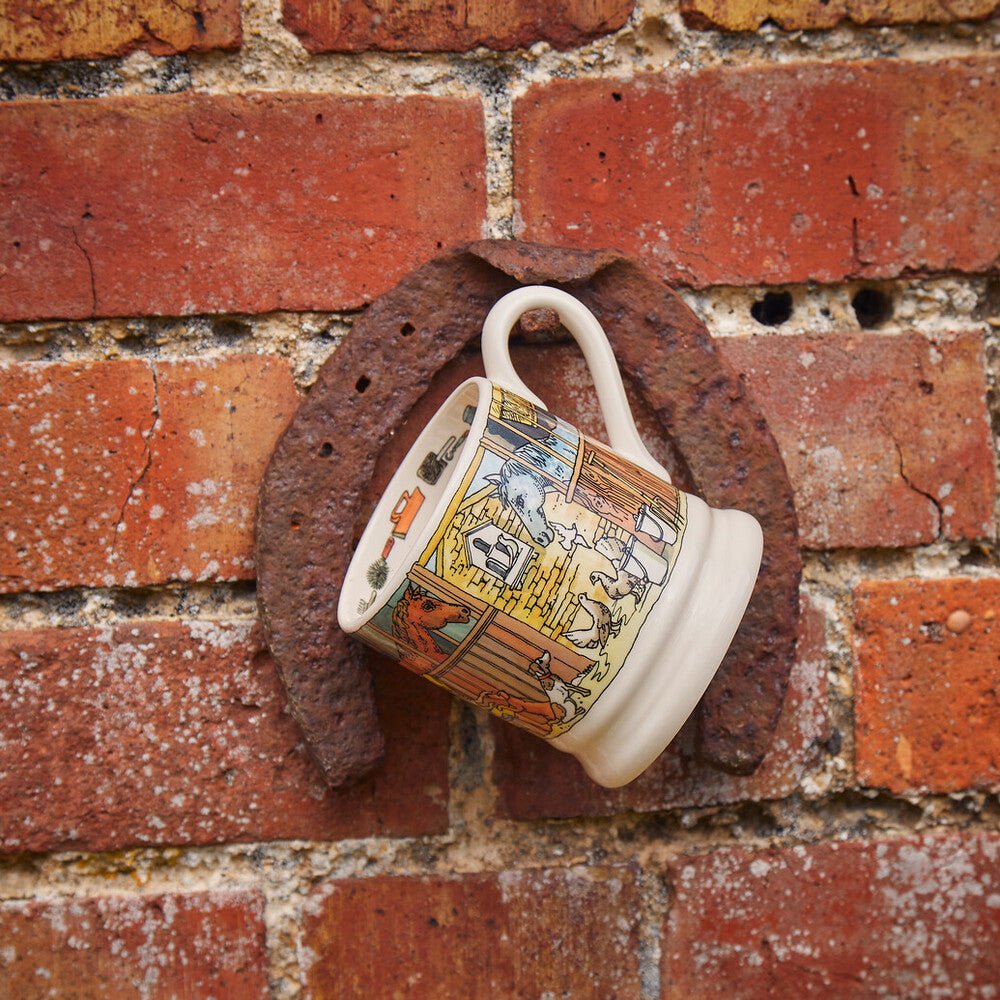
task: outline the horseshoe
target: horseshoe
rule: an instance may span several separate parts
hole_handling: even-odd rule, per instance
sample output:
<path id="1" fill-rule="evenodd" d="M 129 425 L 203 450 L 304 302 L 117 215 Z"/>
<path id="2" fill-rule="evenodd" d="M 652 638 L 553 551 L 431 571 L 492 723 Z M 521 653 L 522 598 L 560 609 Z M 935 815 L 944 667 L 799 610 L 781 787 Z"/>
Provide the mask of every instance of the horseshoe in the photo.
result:
<path id="1" fill-rule="evenodd" d="M 793 495 L 778 448 L 756 404 L 716 351 L 708 331 L 677 294 L 633 260 L 613 250 L 579 251 L 514 241 L 485 240 L 452 249 L 416 269 L 393 289 L 371 304 L 319 372 L 319 377 L 275 448 L 262 483 L 257 522 L 258 605 L 267 638 L 284 683 L 291 710 L 330 786 L 339 787 L 360 779 L 377 767 L 384 747 L 363 650 L 338 630 L 335 613 L 341 584 L 354 544 L 393 468 L 416 435 L 418 421 L 407 419 L 438 373 L 478 337 L 491 304 L 519 284 L 551 283 L 569 290 L 595 313 L 608 335 L 621 368 L 669 442 L 676 483 L 719 507 L 739 507 L 757 516 L 765 532 L 764 563 L 740 631 L 698 709 L 698 756 L 724 770 L 745 775 L 757 767 L 770 745 L 794 660 L 801 570 Z"/>

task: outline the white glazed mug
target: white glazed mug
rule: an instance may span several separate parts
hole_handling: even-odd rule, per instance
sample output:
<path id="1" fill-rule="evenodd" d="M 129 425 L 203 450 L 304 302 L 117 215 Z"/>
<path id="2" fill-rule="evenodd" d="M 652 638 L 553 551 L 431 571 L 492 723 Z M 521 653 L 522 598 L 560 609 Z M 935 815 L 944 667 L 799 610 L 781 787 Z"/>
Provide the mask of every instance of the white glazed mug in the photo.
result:
<path id="1" fill-rule="evenodd" d="M 572 295 L 548 286 L 527 286 L 507 294 L 493 306 L 483 326 L 482 349 L 487 378 L 469 378 L 450 395 L 409 450 L 369 521 L 347 571 L 337 610 L 340 626 L 420 675 L 575 754 L 594 781 L 611 788 L 634 780 L 663 751 L 695 707 L 721 663 L 746 609 L 763 554 L 758 521 L 742 511 L 716 509 L 674 487 L 667 472 L 650 456 L 637 433 L 610 345 L 594 315 Z M 520 314 L 543 306 L 554 310 L 582 349 L 595 382 L 612 449 L 593 440 L 550 412 L 515 374 L 506 342 Z"/>

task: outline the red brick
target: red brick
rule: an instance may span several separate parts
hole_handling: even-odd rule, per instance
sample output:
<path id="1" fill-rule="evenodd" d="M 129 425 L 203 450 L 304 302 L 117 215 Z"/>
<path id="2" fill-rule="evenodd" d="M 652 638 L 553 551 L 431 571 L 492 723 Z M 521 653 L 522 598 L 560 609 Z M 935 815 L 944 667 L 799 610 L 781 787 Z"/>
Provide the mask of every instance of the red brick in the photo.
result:
<path id="1" fill-rule="evenodd" d="M 0 439 L 10 460 L 0 466 L 3 532 L 0 541 L 0 592 L 158 583 L 170 580 L 219 580 L 252 578 L 253 523 L 258 486 L 273 445 L 299 401 L 286 360 L 249 355 L 174 362 L 125 361 L 15 364 L 0 366 Z"/>
<path id="2" fill-rule="evenodd" d="M 467 51 L 480 46 L 496 50 L 510 50 L 545 41 L 560 49 L 572 48 L 622 27 L 634 7 L 634 0 L 518 0 L 498 5 L 487 0 L 467 0 L 459 5 L 449 0 L 413 0 L 376 6 L 365 0 L 282 0 L 283 22 L 310 52 L 370 50 Z"/>
<path id="3" fill-rule="evenodd" d="M 942 793 L 977 788 L 1000 791 L 1000 703 L 996 694 L 1000 680 L 1000 579 L 952 579 L 938 580 L 865 581 L 854 590 L 855 648 L 855 732 L 857 777 L 862 784 L 887 788 L 894 792 L 929 791 Z M 966 611 L 971 620 L 964 629 L 948 617 L 955 611 Z"/>
<path id="4" fill-rule="evenodd" d="M 465 1000 L 489 997 L 636 997 L 640 995 L 638 926 L 639 902 L 634 872 L 623 867 L 499 872 L 445 877 L 376 877 L 329 882 L 317 888 L 306 903 L 300 938 L 308 996 L 314 1000 L 352 996 L 433 998 L 437 1000 Z"/>
<path id="5" fill-rule="evenodd" d="M 1000 897 L 996 875 L 1000 858 L 1000 835 L 990 832 L 884 841 L 847 842 L 777 848 L 763 851 L 718 850 L 707 856 L 684 858 L 670 867 L 674 896 L 662 941 L 662 997 L 676 1000 L 689 997 L 752 1000 L 777 997 L 868 998 L 879 996 L 989 998 L 1000 980 Z"/>
<path id="6" fill-rule="evenodd" d="M 802 542 L 808 548 L 897 547 L 994 535 L 995 474 L 981 335 L 969 333 L 935 337 L 877 334 L 724 338 L 716 342 L 728 362 L 745 377 L 781 449 L 795 495 Z"/>
<path id="7" fill-rule="evenodd" d="M 986 19 L 996 13 L 1000 7 L 994 0 L 878 0 L 681 0 L 681 11 L 685 21 L 690 27 L 745 31 L 757 30 L 766 19 L 787 30 L 829 28 L 846 21 L 860 25 L 880 25 L 910 23 L 943 23 Z"/>
<path id="8" fill-rule="evenodd" d="M 485 215 L 483 115 L 478 100 L 275 94 L 223 96 L 185 94 L 48 102 L 14 102 L 0 108 L 0 165 L 5 191 L 0 219 L 0 320 L 348 308 L 359 306 L 393 286 L 401 276 L 447 243 L 480 237 Z"/>
<path id="9" fill-rule="evenodd" d="M 377 672 L 377 698 L 387 743 L 386 760 L 373 777 L 351 789 L 331 792 L 308 755 L 299 729 L 287 713 L 283 689 L 257 630 L 249 623 L 140 621 L 104 628 L 44 629 L 0 632 L 0 851 L 111 850 L 138 844 L 188 844 L 441 833 L 447 829 L 447 696 L 397 667 Z"/>
<path id="10" fill-rule="evenodd" d="M 120 896 L 0 902 L 0 995 L 12 998 L 60 997 L 87 1000 L 142 996 L 146 1000 L 163 1000 L 180 997 L 238 997 L 242 1000 L 270 997 L 262 895 L 248 891 L 219 891 L 202 893 L 134 897 Z"/>
<path id="11" fill-rule="evenodd" d="M 995 267 L 1000 253 L 1000 177 L 995 168 L 1000 149 L 1000 88 L 995 57 L 915 63 L 902 61 L 812 63 L 714 68 L 696 72 L 640 76 L 633 81 L 599 80 L 556 81 L 532 88 L 515 106 L 514 166 L 521 235 L 529 239 L 584 247 L 613 245 L 642 257 L 667 279 L 697 286 L 750 282 L 835 281 L 854 276 L 895 276 L 904 272 L 979 271 Z"/>
<path id="12" fill-rule="evenodd" d="M 780 798 L 793 793 L 821 762 L 823 745 L 829 736 L 826 675 L 827 661 L 824 645 L 824 617 L 818 608 L 806 605 L 801 621 L 797 662 L 791 674 L 790 685 L 772 747 L 759 768 L 749 777 L 734 777 L 695 760 L 695 720 L 691 720 L 655 764 L 631 784 L 618 789 L 605 789 L 593 783 L 573 758 L 552 749 L 543 742 L 506 723 L 495 722 L 493 727 L 497 743 L 493 773 L 499 790 L 499 813 L 518 820 L 654 811 L 665 808 Z"/>
<path id="13" fill-rule="evenodd" d="M 88 59 L 121 55 L 141 47 L 157 56 L 181 52 L 239 48 L 241 40 L 240 0 L 186 0 L 182 3 L 168 0 L 131 0 L 121 3 L 110 0 L 9 0 L 4 5 L 4 16 L 0 23 L 0 59 L 34 61 L 69 59 Z"/>

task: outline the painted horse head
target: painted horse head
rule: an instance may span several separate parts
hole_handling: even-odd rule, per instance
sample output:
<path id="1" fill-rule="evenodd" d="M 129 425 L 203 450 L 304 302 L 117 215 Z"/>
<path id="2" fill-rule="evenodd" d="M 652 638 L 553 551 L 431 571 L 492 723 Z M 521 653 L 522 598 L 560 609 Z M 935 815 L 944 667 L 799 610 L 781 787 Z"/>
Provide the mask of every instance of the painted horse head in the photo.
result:
<path id="1" fill-rule="evenodd" d="M 554 541 L 555 535 L 546 518 L 544 507 L 545 494 L 549 485 L 544 477 L 529 467 L 513 459 L 508 459 L 501 467 L 499 474 L 489 475 L 485 479 L 495 486 L 497 495 L 503 505 L 514 512 L 537 544 L 547 546 Z"/>
<path id="2" fill-rule="evenodd" d="M 451 623 L 464 623 L 469 621 L 470 609 L 463 605 L 451 604 L 419 590 L 411 583 L 395 605 L 392 614 L 392 632 L 400 652 L 400 664 L 418 673 L 425 673 L 445 659 L 446 655 L 439 647 L 431 634 L 433 630 L 442 628 Z"/>

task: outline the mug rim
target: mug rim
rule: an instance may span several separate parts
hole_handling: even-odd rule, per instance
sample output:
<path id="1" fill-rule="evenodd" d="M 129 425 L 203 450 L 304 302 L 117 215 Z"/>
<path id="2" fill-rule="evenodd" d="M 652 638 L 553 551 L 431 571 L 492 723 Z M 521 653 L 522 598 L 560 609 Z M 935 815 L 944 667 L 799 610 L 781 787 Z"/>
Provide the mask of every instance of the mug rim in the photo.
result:
<path id="1" fill-rule="evenodd" d="M 382 609 L 402 583 L 439 526 L 476 454 L 476 445 L 486 430 L 494 383 L 483 376 L 472 376 L 459 384 L 439 407 L 414 441 L 393 473 L 372 513 L 352 554 L 343 578 L 337 610 L 338 624 L 345 633 L 355 633 L 369 623 Z M 413 483 L 413 474 L 405 470 L 411 456 L 420 454 L 432 440 L 436 440 L 435 426 L 443 421 L 457 398 L 472 385 L 478 392 L 476 412 L 461 450 L 446 475 L 446 480 L 425 527 L 410 539 L 405 539 L 403 551 L 406 555 L 380 588 L 383 598 L 374 600 L 364 613 L 357 613 L 356 604 L 363 590 L 352 580 L 369 560 L 361 557 L 367 547 L 373 553 L 372 542 L 379 538 L 390 513 L 394 508 L 392 498 L 397 496 L 397 487 L 410 487 Z"/>

